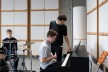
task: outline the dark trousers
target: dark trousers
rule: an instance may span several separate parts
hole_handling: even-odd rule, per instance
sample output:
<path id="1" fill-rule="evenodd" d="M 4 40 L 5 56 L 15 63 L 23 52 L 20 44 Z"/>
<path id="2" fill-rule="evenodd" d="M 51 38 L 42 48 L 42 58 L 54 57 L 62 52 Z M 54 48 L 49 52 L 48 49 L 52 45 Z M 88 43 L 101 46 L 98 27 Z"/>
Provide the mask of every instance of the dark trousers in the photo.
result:
<path id="1" fill-rule="evenodd" d="M 61 62 L 62 60 L 62 47 L 58 45 L 53 45 L 55 46 L 51 45 L 51 51 L 53 54 L 53 56 L 56 52 L 57 56 L 57 61 Z"/>
<path id="2" fill-rule="evenodd" d="M 60 66 L 61 68 L 61 62 L 57 62 L 55 63 L 54 63 L 48 66 L 43 70 L 44 69 L 40 68 L 41 71 L 39 72 L 57 72 L 57 70 Z"/>
<path id="3" fill-rule="evenodd" d="M 18 66 L 19 58 L 17 57 L 14 62 L 14 70 L 17 71 Z"/>

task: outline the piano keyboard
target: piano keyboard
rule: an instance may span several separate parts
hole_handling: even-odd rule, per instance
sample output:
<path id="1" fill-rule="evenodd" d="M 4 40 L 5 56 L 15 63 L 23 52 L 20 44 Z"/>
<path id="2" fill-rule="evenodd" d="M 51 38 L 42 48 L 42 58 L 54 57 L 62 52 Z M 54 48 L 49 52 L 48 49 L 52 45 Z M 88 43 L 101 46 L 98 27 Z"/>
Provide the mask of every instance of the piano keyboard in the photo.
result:
<path id="1" fill-rule="evenodd" d="M 68 60 L 71 54 L 69 53 L 68 53 L 64 61 L 61 66 L 64 67 L 62 66 L 66 66 Z"/>

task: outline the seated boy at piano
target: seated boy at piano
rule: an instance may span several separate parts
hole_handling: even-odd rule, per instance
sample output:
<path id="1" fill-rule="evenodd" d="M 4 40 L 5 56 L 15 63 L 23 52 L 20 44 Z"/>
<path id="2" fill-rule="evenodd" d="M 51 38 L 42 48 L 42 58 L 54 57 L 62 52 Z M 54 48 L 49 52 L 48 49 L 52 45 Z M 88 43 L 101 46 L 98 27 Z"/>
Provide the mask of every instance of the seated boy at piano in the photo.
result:
<path id="1" fill-rule="evenodd" d="M 43 41 L 39 49 L 39 54 L 40 66 L 40 70 L 51 71 L 57 70 L 55 69 L 61 66 L 61 63 L 60 62 L 56 62 L 57 54 L 56 56 L 56 52 L 54 56 L 51 52 L 51 43 L 53 43 L 55 41 L 58 34 L 55 30 L 52 29 L 48 31 L 47 35 L 47 39 Z"/>

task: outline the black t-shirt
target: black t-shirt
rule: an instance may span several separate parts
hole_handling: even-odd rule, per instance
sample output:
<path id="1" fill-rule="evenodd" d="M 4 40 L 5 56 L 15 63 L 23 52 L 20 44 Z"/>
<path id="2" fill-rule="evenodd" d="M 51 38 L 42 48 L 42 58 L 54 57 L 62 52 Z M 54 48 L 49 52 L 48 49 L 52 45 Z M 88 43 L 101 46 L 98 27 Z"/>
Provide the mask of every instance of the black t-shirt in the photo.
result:
<path id="1" fill-rule="evenodd" d="M 11 43 L 11 54 L 14 54 L 15 51 L 17 51 L 17 42 L 13 42 L 15 43 Z M 10 43 L 3 43 L 2 48 L 5 48 L 6 54 L 9 54 L 10 48 Z M 13 37 L 11 39 L 7 38 L 6 38 L 2 41 L 4 42 L 17 41 L 17 39 Z"/>
<path id="2" fill-rule="evenodd" d="M 55 22 L 57 21 L 51 21 L 50 24 L 50 28 L 48 29 L 52 29 L 55 30 L 58 34 L 57 39 L 56 37 L 56 41 L 53 42 L 52 45 L 58 45 L 62 46 L 63 44 L 63 36 L 67 36 L 67 26 L 65 24 L 59 25 Z"/>

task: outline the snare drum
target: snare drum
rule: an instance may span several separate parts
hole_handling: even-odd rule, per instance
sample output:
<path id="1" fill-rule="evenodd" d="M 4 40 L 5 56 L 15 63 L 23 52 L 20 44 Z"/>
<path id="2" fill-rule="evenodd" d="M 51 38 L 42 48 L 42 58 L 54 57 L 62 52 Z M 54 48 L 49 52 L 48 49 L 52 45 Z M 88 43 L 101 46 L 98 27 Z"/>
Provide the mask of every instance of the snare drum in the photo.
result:
<path id="1" fill-rule="evenodd" d="M 4 51 L 3 48 L 0 48 L 0 59 L 5 59 L 6 56 Z"/>

